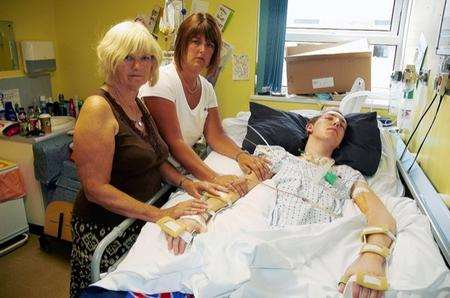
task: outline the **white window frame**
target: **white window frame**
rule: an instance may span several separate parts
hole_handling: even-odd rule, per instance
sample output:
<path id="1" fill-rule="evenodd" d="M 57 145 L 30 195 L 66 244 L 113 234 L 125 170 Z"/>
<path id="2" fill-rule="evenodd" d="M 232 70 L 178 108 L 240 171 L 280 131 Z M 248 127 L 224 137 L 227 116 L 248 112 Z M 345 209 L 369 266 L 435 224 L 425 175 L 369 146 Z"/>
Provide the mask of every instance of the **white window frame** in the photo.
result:
<path id="1" fill-rule="evenodd" d="M 367 38 L 370 45 L 381 45 L 396 46 L 393 69 L 401 69 L 403 64 L 405 40 L 407 19 L 409 15 L 409 6 L 410 0 L 394 0 L 394 6 L 391 25 L 391 29 L 388 31 L 377 30 L 335 29 L 330 29 L 326 30 L 322 29 L 308 28 L 303 29 L 286 27 L 286 42 L 304 42 L 321 43 L 344 42 L 361 38 Z"/>

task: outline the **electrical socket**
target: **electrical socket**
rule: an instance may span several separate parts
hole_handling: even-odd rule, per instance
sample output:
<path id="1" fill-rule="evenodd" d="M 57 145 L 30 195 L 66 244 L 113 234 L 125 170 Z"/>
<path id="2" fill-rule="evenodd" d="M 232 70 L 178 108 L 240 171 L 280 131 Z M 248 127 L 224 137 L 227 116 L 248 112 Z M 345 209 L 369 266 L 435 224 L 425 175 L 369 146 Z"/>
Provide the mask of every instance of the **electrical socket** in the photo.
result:
<path id="1" fill-rule="evenodd" d="M 434 84 L 434 88 L 436 92 L 439 96 L 443 96 L 447 91 L 450 91 L 450 86 L 449 73 L 441 73 L 436 76 Z"/>

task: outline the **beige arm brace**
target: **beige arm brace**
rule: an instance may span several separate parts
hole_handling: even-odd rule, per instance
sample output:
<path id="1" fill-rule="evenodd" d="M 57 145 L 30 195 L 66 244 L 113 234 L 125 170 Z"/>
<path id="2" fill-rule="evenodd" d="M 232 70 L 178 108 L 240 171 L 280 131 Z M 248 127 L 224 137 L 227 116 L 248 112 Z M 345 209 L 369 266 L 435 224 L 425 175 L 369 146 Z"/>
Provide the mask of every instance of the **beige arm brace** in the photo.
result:
<path id="1" fill-rule="evenodd" d="M 202 198 L 206 201 L 208 207 L 206 212 L 202 214 L 198 215 L 184 216 L 180 218 L 187 219 L 191 219 L 196 221 L 205 226 L 210 217 L 218 212 L 228 208 L 232 206 L 235 202 L 241 198 L 237 193 L 233 192 L 223 193 L 222 192 L 221 196 L 215 196 L 208 193 L 205 193 Z M 190 239 L 186 234 L 186 227 L 177 223 L 176 220 L 169 217 L 164 217 L 156 223 L 164 232 L 172 237 L 179 237 Z M 260 182 L 254 173 L 251 173 L 245 176 L 247 186 L 249 190 L 256 186 Z"/>

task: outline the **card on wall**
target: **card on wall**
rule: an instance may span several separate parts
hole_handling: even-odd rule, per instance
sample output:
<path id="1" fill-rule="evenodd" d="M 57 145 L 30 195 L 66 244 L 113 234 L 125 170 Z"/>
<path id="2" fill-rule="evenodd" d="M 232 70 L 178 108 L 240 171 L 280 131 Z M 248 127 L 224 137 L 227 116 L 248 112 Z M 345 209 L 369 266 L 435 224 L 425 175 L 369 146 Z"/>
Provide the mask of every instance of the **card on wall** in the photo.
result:
<path id="1" fill-rule="evenodd" d="M 215 16 L 218 23 L 219 27 L 222 32 L 224 31 L 226 26 L 231 18 L 231 17 L 234 12 L 232 9 L 224 5 L 220 4 L 217 9 L 216 15 Z"/>
<path id="2" fill-rule="evenodd" d="M 208 12 L 209 4 L 209 2 L 208 1 L 200 0 L 193 0 L 191 5 L 191 9 L 190 14 L 196 13 L 199 12 L 204 13 Z"/>
<path id="3" fill-rule="evenodd" d="M 249 58 L 247 54 L 233 54 L 232 63 L 233 72 L 232 73 L 232 79 L 235 80 L 248 80 L 249 78 Z"/>

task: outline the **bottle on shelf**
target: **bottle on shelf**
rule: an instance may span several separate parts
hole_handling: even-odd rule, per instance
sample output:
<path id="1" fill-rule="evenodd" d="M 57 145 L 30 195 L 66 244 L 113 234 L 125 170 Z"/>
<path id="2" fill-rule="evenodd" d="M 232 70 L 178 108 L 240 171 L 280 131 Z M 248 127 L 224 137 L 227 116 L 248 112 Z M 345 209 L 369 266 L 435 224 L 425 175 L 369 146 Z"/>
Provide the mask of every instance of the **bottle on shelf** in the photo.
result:
<path id="1" fill-rule="evenodd" d="M 76 117 L 76 113 L 74 100 L 71 98 L 70 97 L 68 104 L 68 114 L 69 116 Z"/>
<path id="2" fill-rule="evenodd" d="M 6 103 L 5 101 L 5 116 L 6 120 L 11 121 L 17 121 L 17 116 L 12 103 L 11 101 L 7 101 Z"/>
<path id="3" fill-rule="evenodd" d="M 27 116 L 24 108 L 20 106 L 18 116 L 18 120 L 20 124 L 20 135 L 22 136 L 26 136 L 28 133 L 28 125 Z"/>
<path id="4" fill-rule="evenodd" d="M 65 116 L 67 116 L 67 103 L 64 98 L 64 96 L 62 93 L 58 95 L 59 107 L 60 111 L 60 115 Z"/>
<path id="5" fill-rule="evenodd" d="M 46 103 L 46 107 L 47 113 L 51 115 L 52 116 L 54 115 L 53 106 L 52 98 L 50 97 L 49 97 Z"/>

